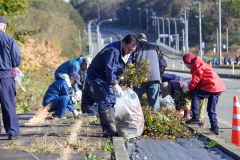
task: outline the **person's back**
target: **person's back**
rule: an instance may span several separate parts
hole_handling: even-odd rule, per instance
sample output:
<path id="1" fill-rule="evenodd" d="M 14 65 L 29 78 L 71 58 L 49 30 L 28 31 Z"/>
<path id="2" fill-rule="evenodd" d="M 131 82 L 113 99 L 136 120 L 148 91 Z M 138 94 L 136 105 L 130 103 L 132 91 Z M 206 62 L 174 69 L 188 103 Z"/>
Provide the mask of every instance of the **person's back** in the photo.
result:
<path id="1" fill-rule="evenodd" d="M 189 85 L 190 90 L 197 89 L 199 89 L 210 92 L 221 92 L 225 91 L 225 86 L 223 82 L 218 75 L 214 70 L 214 69 L 204 62 L 198 57 L 197 56 L 193 63 L 191 65 L 191 73 L 193 76 L 193 78 L 190 84 Z M 198 80 L 201 79 L 201 81 Z"/>
<path id="2" fill-rule="evenodd" d="M 121 51 L 121 45 L 122 45 L 120 41 L 119 41 L 112 43 L 103 48 L 94 58 L 91 63 L 88 69 L 87 74 L 88 78 L 92 80 L 99 79 L 100 79 L 109 83 L 113 83 L 112 80 L 113 80 L 112 77 L 108 77 L 107 75 L 111 75 L 110 70 L 106 70 L 106 66 L 112 67 L 113 69 L 115 68 L 119 68 L 121 69 L 117 69 L 116 74 L 120 75 L 122 73 L 122 69 L 125 67 L 124 64 L 123 60 L 121 58 L 121 54 L 120 49 Z M 115 66 L 111 66 L 111 63 L 114 62 Z"/>
<path id="3" fill-rule="evenodd" d="M 79 73 L 81 66 L 81 65 L 83 62 L 85 58 L 82 56 L 81 56 L 77 58 L 74 58 L 65 62 L 58 67 L 55 72 L 55 78 L 58 79 L 59 79 L 57 75 L 57 74 L 61 73 L 62 74 L 66 74 L 75 73 L 73 72 Z"/>
<path id="4" fill-rule="evenodd" d="M 210 131 L 216 134 L 219 134 L 219 130 L 216 112 L 216 106 L 218 102 L 219 96 L 222 94 L 220 93 L 226 90 L 225 85 L 224 83 L 213 69 L 212 67 L 202 61 L 198 56 L 192 54 L 192 53 L 188 53 L 183 56 L 183 60 L 185 64 L 189 67 L 191 71 L 192 79 L 185 91 L 185 92 L 189 90 L 191 91 L 192 95 L 192 118 L 185 123 L 189 124 L 195 124 L 200 122 L 200 116 L 199 111 L 201 99 L 202 100 L 207 98 L 208 100 L 207 108 L 208 114 L 210 121 L 211 126 Z"/>
<path id="5" fill-rule="evenodd" d="M 67 108 L 71 111 L 69 112 L 73 112 L 74 116 L 78 116 L 79 114 L 75 108 L 74 104 L 76 103 L 76 102 L 73 95 L 71 95 L 72 91 L 72 88 L 68 86 L 67 82 L 64 80 L 55 80 L 48 88 L 45 94 L 43 99 L 42 104 L 44 107 L 49 106 L 49 112 L 54 112 L 54 117 L 57 117 L 63 119 L 67 118 L 65 117 L 64 116 Z M 80 83 L 80 77 L 78 73 L 74 72 L 69 75 L 70 79 L 70 82 L 72 86 L 76 83 Z"/>
<path id="6" fill-rule="evenodd" d="M 48 105 L 51 101 L 52 100 L 58 97 L 68 95 L 70 96 L 71 92 L 71 88 L 69 87 L 68 86 L 65 80 L 55 80 L 49 87 L 46 92 L 44 96 L 42 104 L 44 105 L 42 106 L 44 106 Z"/>
<path id="7" fill-rule="evenodd" d="M 17 44 L 12 37 L 9 36 L 5 33 L 7 25 L 6 19 L 4 17 L 0 16 L 0 93 L 1 91 L 0 98 L 0 102 L 2 110 L 3 120 L 4 125 L 6 133 L 8 134 L 8 139 L 11 140 L 16 138 L 19 134 L 19 124 L 16 113 L 16 104 L 15 100 L 16 92 L 16 85 L 13 76 L 14 78 L 13 70 L 20 65 L 21 61 L 21 55 L 20 50 Z"/>
<path id="8" fill-rule="evenodd" d="M 156 81 L 161 82 L 160 71 L 159 67 L 158 69 L 159 63 L 159 61 L 157 52 L 157 48 L 156 46 L 145 41 L 139 41 L 139 44 L 136 51 L 133 55 L 136 58 L 136 62 L 140 62 L 142 60 L 147 60 L 149 64 L 150 73 L 149 76 L 149 81 Z"/>
<path id="9" fill-rule="evenodd" d="M 136 50 L 131 56 L 129 59 L 129 63 L 139 63 L 142 61 L 147 61 L 149 68 L 149 75 L 145 75 L 148 79 L 148 83 L 142 83 L 140 87 L 134 86 L 134 90 L 137 94 L 140 100 L 142 97 L 145 92 L 147 93 L 148 103 L 153 109 L 155 111 L 157 111 L 160 107 L 160 103 L 161 91 L 160 87 L 161 79 L 161 75 L 160 71 L 161 71 L 163 57 L 160 50 L 158 46 L 155 45 L 148 42 L 147 43 L 146 35 L 142 33 L 138 35 L 139 43 Z"/>

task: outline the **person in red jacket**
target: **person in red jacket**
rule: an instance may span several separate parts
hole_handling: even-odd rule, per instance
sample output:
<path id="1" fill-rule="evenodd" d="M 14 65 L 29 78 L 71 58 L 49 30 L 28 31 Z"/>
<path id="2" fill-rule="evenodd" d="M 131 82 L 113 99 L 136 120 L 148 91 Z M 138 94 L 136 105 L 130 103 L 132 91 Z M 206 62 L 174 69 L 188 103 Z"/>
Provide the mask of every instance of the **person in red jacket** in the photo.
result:
<path id="1" fill-rule="evenodd" d="M 187 88 L 188 89 L 192 92 L 192 118 L 185 123 L 189 124 L 198 124 L 199 122 L 199 113 L 200 101 L 207 97 L 208 100 L 207 109 L 210 122 L 211 126 L 210 131 L 216 134 L 219 134 L 218 122 L 217 119 L 216 110 L 216 106 L 218 102 L 218 98 L 222 92 L 226 90 L 224 82 L 222 81 L 218 75 L 213 69 L 212 67 L 205 63 L 197 56 L 193 54 L 189 53 L 188 53 L 183 56 L 183 60 L 187 67 L 190 68 L 192 79 Z"/>

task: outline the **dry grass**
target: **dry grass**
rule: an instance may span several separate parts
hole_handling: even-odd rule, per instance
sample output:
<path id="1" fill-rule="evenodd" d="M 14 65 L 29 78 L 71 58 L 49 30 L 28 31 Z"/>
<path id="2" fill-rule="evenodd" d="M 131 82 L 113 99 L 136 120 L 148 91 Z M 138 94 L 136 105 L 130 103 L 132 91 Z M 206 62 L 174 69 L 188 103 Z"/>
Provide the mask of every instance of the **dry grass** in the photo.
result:
<path id="1" fill-rule="evenodd" d="M 102 146 L 106 144 L 108 139 L 104 139 L 96 137 L 91 137 L 91 135 L 95 135 L 99 134 L 100 128 L 95 126 L 89 125 L 89 117 L 83 116 L 78 119 L 71 125 L 63 130 L 60 134 L 57 128 L 50 131 L 49 133 L 56 133 L 58 136 L 51 136 L 46 132 L 45 136 L 36 138 L 34 141 L 30 141 L 27 145 L 23 144 L 15 143 L 11 143 L 6 145 L 0 145 L 0 148 L 11 149 L 27 152 L 30 154 L 35 153 L 60 153 L 60 157 L 59 160 L 71 160 L 71 154 L 75 153 L 86 153 L 98 151 L 102 151 Z M 40 110 L 31 120 L 29 124 L 34 125 L 39 124 L 43 118 L 36 118 L 41 117 L 43 110 Z M 53 124 L 53 126 L 62 122 L 60 121 L 45 120 L 45 123 L 49 124 Z M 36 126 L 30 129 L 34 129 L 36 130 Z"/>
<path id="2" fill-rule="evenodd" d="M 33 118 L 32 118 L 26 123 L 24 124 L 27 126 L 41 125 L 45 125 L 46 124 L 46 120 L 44 119 L 46 119 L 48 115 L 48 111 L 50 108 L 50 106 L 45 106 L 47 107 L 41 107 L 36 113 Z"/>

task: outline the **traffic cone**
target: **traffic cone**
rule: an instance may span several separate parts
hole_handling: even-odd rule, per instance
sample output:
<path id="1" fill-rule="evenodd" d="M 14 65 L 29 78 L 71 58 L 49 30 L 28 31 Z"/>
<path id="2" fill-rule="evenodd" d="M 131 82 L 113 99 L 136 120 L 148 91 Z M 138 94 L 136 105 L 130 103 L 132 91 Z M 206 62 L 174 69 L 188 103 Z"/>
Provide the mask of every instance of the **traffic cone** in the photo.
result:
<path id="1" fill-rule="evenodd" d="M 238 146 L 240 146 L 240 106 L 239 101 L 237 96 L 234 96 L 233 101 L 233 111 L 232 126 L 232 143 Z"/>

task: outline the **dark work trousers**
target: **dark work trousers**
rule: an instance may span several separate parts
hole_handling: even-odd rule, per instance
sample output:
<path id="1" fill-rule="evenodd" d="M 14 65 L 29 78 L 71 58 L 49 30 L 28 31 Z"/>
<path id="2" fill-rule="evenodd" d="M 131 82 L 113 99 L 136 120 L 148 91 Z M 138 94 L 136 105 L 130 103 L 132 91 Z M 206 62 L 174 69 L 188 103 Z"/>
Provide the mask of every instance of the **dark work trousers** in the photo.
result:
<path id="1" fill-rule="evenodd" d="M 216 110 L 216 106 L 218 102 L 218 98 L 220 94 L 217 92 L 218 93 L 213 93 L 200 90 L 195 90 L 197 91 L 193 91 L 192 96 L 192 108 L 193 118 L 199 118 L 199 113 L 200 101 L 207 97 L 208 100 L 207 109 L 210 122 L 211 126 L 211 128 L 213 128 L 217 127 L 218 122 L 217 119 Z"/>
<path id="2" fill-rule="evenodd" d="M 98 114 L 98 108 L 94 100 L 93 92 L 93 88 L 92 88 L 90 83 L 89 80 L 86 80 L 82 91 L 81 108 L 83 113 L 87 113 L 90 117 L 91 116 Z"/>
<path id="3" fill-rule="evenodd" d="M 93 88 L 93 92 L 95 101 L 97 103 L 98 107 L 98 112 L 99 112 L 113 108 L 116 102 L 116 97 L 113 92 L 112 85 L 108 84 L 107 85 L 104 81 L 98 80 L 90 80 L 90 83 Z"/>
<path id="4" fill-rule="evenodd" d="M 71 99 L 70 95 L 64 95 L 66 96 L 61 96 L 56 98 L 51 101 L 51 107 L 49 111 L 50 112 L 56 112 L 54 113 L 57 117 L 62 118 L 63 118 L 67 109 L 69 109 L 70 112 L 73 112 L 75 108 L 70 99 Z"/>
<path id="5" fill-rule="evenodd" d="M 2 110 L 2 114 L 4 127 L 7 134 L 10 135 L 15 136 L 19 135 L 19 124 L 18 119 L 16 113 L 16 104 L 15 100 L 16 92 L 16 86 L 15 82 L 13 78 L 2 78 L 4 79 L 0 79 L 0 102 Z"/>

